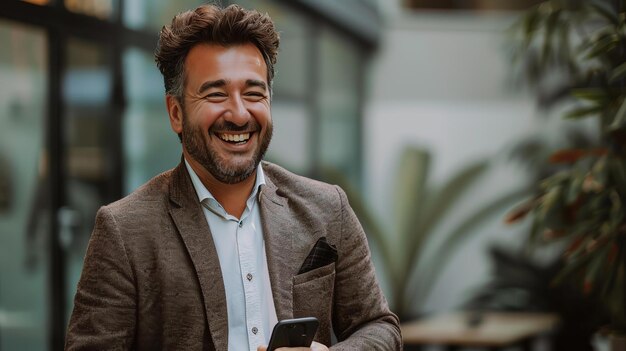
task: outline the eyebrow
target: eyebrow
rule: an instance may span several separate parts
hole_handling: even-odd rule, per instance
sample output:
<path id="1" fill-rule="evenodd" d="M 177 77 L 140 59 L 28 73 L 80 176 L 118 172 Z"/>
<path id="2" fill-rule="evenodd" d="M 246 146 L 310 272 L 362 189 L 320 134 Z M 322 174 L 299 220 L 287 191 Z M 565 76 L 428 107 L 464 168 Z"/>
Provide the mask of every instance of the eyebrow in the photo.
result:
<path id="1" fill-rule="evenodd" d="M 250 87 L 258 87 L 264 90 L 265 91 L 267 91 L 267 84 L 264 82 L 260 80 L 256 80 L 251 79 L 247 80 L 246 81 L 246 85 Z"/>
<path id="2" fill-rule="evenodd" d="M 228 82 L 223 79 L 218 79 L 220 80 L 210 81 L 204 82 L 200 87 L 198 91 L 200 94 L 212 88 L 220 88 L 226 86 Z M 247 79 L 246 82 L 246 86 L 251 87 L 258 87 L 267 92 L 267 85 L 263 80 Z"/>
<path id="3" fill-rule="evenodd" d="M 212 88 L 216 88 L 223 87 L 225 86 L 227 82 L 223 79 L 218 79 L 220 80 L 210 81 L 204 82 L 200 87 L 198 91 L 198 93 L 202 93 Z"/>

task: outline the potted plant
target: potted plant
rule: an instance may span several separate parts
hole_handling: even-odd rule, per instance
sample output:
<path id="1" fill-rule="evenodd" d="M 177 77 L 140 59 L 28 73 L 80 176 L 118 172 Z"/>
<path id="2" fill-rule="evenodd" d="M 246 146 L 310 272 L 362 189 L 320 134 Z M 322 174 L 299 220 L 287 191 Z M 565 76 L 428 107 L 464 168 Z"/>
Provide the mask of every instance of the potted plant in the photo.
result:
<path id="1" fill-rule="evenodd" d="M 548 162 L 561 166 L 559 170 L 538 183 L 535 196 L 510 213 L 507 221 L 514 222 L 528 214 L 534 219 L 529 242 L 535 246 L 558 242 L 565 246 L 562 253 L 563 267 L 553 283 L 573 282 L 587 295 L 595 299 L 599 311 L 609 316 L 606 327 L 602 329 L 614 345 L 626 349 L 626 255 L 626 3 L 622 1 L 599 1 L 549 0 L 529 10 L 515 27 L 521 41 L 518 47 L 524 70 L 540 92 L 540 101 L 548 105 L 567 100 L 571 107 L 564 117 L 571 119 L 592 118 L 596 121 L 595 134 L 595 145 L 585 148 L 555 150 Z"/>

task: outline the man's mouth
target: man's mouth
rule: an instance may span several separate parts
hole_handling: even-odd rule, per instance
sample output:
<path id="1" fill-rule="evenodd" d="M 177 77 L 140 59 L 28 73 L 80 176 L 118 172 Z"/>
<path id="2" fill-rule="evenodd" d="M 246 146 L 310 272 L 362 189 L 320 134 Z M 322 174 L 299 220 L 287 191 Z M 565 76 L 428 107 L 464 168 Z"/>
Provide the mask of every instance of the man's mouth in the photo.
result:
<path id="1" fill-rule="evenodd" d="M 249 132 L 247 133 L 236 134 L 226 133 L 216 133 L 219 138 L 224 141 L 229 143 L 236 144 L 245 144 L 250 138 L 251 133 Z"/>

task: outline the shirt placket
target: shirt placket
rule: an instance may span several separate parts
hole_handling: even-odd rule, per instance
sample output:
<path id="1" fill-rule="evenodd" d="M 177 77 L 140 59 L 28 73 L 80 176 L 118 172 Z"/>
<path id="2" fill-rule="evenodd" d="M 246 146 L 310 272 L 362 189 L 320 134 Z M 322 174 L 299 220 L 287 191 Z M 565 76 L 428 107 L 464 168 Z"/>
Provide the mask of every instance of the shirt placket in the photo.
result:
<path id="1" fill-rule="evenodd" d="M 259 299 L 259 288 L 258 283 L 260 278 L 257 273 L 258 273 L 256 265 L 258 253 L 254 250 L 255 232 L 250 219 L 247 218 L 240 221 L 237 230 L 237 241 L 243 286 L 244 290 L 246 319 L 249 347 L 251 351 L 257 351 L 257 346 L 265 343 L 263 327 L 261 321 L 261 302 Z"/>

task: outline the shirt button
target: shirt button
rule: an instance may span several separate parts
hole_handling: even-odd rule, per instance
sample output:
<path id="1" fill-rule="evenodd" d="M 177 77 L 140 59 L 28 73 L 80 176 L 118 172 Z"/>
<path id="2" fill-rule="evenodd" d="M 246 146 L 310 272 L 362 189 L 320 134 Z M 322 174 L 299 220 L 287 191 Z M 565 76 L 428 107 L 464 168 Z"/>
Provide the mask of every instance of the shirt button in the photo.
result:
<path id="1" fill-rule="evenodd" d="M 253 327 L 252 329 L 252 333 L 256 335 L 258 332 L 258 331 L 257 327 Z"/>
<path id="2" fill-rule="evenodd" d="M 250 281 L 253 279 L 253 275 L 250 273 L 249 272 L 246 276 L 247 280 Z"/>
<path id="3" fill-rule="evenodd" d="M 239 228 L 242 228 L 243 227 L 243 223 L 241 220 L 239 223 Z"/>

